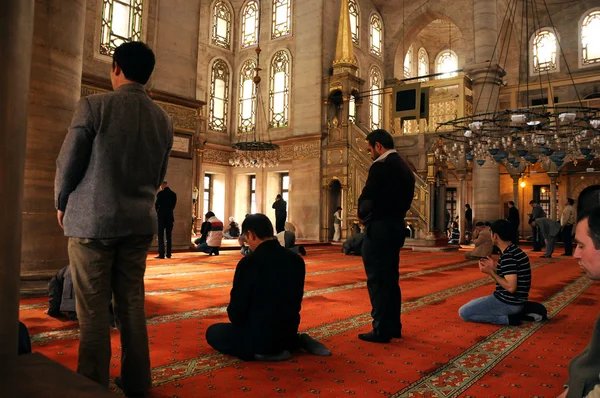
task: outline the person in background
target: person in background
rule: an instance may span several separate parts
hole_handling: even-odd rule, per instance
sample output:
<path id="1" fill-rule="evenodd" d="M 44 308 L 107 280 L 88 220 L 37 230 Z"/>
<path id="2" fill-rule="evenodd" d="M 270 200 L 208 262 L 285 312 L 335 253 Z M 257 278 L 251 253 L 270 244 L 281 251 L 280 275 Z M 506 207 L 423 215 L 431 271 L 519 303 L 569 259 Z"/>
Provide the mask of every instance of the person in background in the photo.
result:
<path id="1" fill-rule="evenodd" d="M 450 238 L 448 242 L 450 244 L 459 244 L 460 238 L 460 233 L 457 222 L 453 222 L 450 234 Z"/>
<path id="2" fill-rule="evenodd" d="M 513 227 L 513 231 L 514 235 L 513 242 L 514 244 L 518 245 L 519 241 L 519 234 L 520 216 L 519 212 L 515 205 L 514 201 L 508 201 L 509 212 L 507 220 L 510 222 Z"/>
<path id="3" fill-rule="evenodd" d="M 114 91 L 85 97 L 80 99 L 56 163 L 55 194 L 58 224 L 69 238 L 68 250 L 75 291 L 80 334 L 77 371 L 82 375 L 108 388 L 111 351 L 108 301 L 112 295 L 121 338 L 121 375 L 114 382 L 128 395 L 145 395 L 151 387 L 150 359 L 145 310 L 144 277 L 149 247 L 157 230 L 157 221 L 154 212 L 156 193 L 164 179 L 173 142 L 173 124 L 167 113 L 149 97 L 144 87 L 151 75 L 155 64 L 154 52 L 145 44 L 138 41 L 122 43 L 114 52 L 110 77 Z"/>
<path id="4" fill-rule="evenodd" d="M 466 223 L 465 228 L 470 237 L 471 236 L 472 236 L 473 229 L 472 216 L 472 210 L 470 204 L 465 204 L 465 221 Z"/>
<path id="5" fill-rule="evenodd" d="M 546 218 L 547 216 L 543 209 L 535 200 L 531 200 L 529 203 L 532 208 L 532 213 L 529 214 L 530 218 L 529 219 L 529 225 L 532 225 L 533 240 L 533 251 L 536 252 L 541 251 L 544 242 L 543 237 L 539 229 L 539 226 L 531 223 L 532 220 L 536 220 L 538 218 Z"/>
<path id="6" fill-rule="evenodd" d="M 572 242 L 573 228 L 575 221 L 574 199 L 568 197 L 565 207 L 562 212 L 560 222 L 562 230 L 562 237 L 564 245 L 565 251 L 561 256 L 571 256 L 573 252 Z"/>
<path id="7" fill-rule="evenodd" d="M 333 241 L 338 242 L 340 241 L 341 237 L 341 231 L 342 215 L 341 217 L 342 212 L 342 208 L 338 206 L 333 216 L 334 218 L 333 224 L 334 226 L 334 232 Z"/>
<path id="8" fill-rule="evenodd" d="M 475 226 L 474 239 L 475 249 L 469 252 L 465 253 L 465 258 L 470 260 L 475 259 L 481 258 L 485 258 L 492 255 L 493 249 L 493 245 L 491 237 L 491 232 L 489 228 L 482 222 L 477 222 Z"/>
<path id="9" fill-rule="evenodd" d="M 277 239 L 282 246 L 297 254 L 304 256 L 306 255 L 306 251 L 304 247 L 300 245 L 295 245 L 295 226 L 290 222 L 286 222 L 284 227 L 285 231 L 278 233 L 276 236 Z"/>
<path id="10" fill-rule="evenodd" d="M 285 222 L 287 218 L 287 204 L 285 200 L 283 200 L 282 195 L 278 194 L 275 201 L 272 206 L 273 209 L 275 209 L 276 225 L 276 229 L 277 233 L 283 232 L 285 227 Z"/>
<path id="11" fill-rule="evenodd" d="M 205 215 L 206 222 L 202 224 L 208 223 L 207 230 L 203 232 L 202 236 L 206 236 L 206 240 L 196 246 L 195 250 L 198 251 L 217 256 L 220 254 L 219 249 L 222 243 L 223 235 L 223 223 L 215 215 L 212 211 L 208 211 Z"/>
<path id="12" fill-rule="evenodd" d="M 235 222 L 235 221 L 234 217 L 230 217 L 228 226 L 225 229 L 223 233 L 224 238 L 231 239 L 237 239 L 240 237 L 240 233 L 239 224 Z"/>
<path id="13" fill-rule="evenodd" d="M 177 200 L 177 195 L 169 187 L 167 181 L 163 181 L 160 187 L 161 190 L 158 192 L 155 205 L 158 221 L 158 255 L 156 258 L 161 259 L 166 258 L 171 258 L 172 240 L 172 233 L 174 222 L 174 210 Z M 165 251 L 165 233 L 166 235 L 166 254 Z"/>
<path id="14" fill-rule="evenodd" d="M 530 220 L 530 225 L 539 229 L 539 231 L 544 240 L 546 248 L 546 253 L 540 257 L 545 258 L 551 258 L 553 253 L 558 233 L 560 232 L 560 223 L 544 217 L 533 220 Z"/>

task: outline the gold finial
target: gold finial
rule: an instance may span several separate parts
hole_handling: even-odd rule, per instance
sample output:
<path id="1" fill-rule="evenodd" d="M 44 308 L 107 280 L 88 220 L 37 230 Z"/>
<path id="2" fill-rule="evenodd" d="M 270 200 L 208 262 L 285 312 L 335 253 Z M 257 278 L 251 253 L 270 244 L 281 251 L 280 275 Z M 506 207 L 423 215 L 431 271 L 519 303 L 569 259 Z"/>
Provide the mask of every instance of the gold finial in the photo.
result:
<path id="1" fill-rule="evenodd" d="M 333 61 L 334 73 L 337 71 L 340 73 L 348 69 L 346 68 L 356 69 L 358 66 L 354 56 L 352 36 L 350 20 L 348 0 L 341 0 L 340 15 L 337 37 L 335 60 Z"/>

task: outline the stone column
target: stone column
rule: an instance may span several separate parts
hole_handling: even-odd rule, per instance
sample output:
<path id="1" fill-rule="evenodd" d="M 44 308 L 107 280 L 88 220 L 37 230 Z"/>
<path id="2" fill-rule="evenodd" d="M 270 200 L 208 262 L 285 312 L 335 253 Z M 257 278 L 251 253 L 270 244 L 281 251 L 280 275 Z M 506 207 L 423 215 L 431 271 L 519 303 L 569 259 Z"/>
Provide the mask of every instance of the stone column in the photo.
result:
<path id="1" fill-rule="evenodd" d="M 474 102 L 474 110 L 475 114 L 495 111 L 499 90 L 499 86 L 505 73 L 496 62 L 498 55 L 492 53 L 498 36 L 497 21 L 497 0 L 473 0 L 474 12 L 474 46 L 475 64 L 465 67 L 473 82 Z M 492 221 L 500 218 L 500 180 L 499 167 L 489 159 L 482 167 L 474 163 L 473 170 L 473 221 Z"/>
<path id="2" fill-rule="evenodd" d="M 457 212 L 459 216 L 459 229 L 461 232 L 461 241 L 466 242 L 465 232 L 466 222 L 464 215 L 464 211 L 467 198 L 467 188 L 466 190 L 467 183 L 466 179 L 467 169 L 461 169 L 456 171 L 460 182 L 457 205 Z"/>
<path id="3" fill-rule="evenodd" d="M 44 288 L 46 280 L 59 269 L 68 264 L 67 241 L 57 223 L 54 201 L 54 190 L 55 162 L 67 132 L 77 103 L 80 98 L 86 4 L 86 0 L 35 0 L 34 37 L 32 53 L 31 84 L 29 91 L 29 103 L 26 160 L 25 167 L 25 190 L 23 202 L 22 269 L 23 291 L 35 290 L 36 286 Z"/>
<path id="4" fill-rule="evenodd" d="M 518 175 L 514 175 L 512 176 L 513 182 L 513 201 L 517 207 L 518 208 L 519 203 L 518 199 L 519 195 L 519 182 L 520 176 Z"/>
<path id="5" fill-rule="evenodd" d="M 550 217 L 551 219 L 556 221 L 557 219 L 557 207 L 556 203 L 557 199 L 557 191 L 556 186 L 558 175 L 558 173 L 547 173 L 550 178 L 551 183 L 550 184 Z"/>
<path id="6" fill-rule="evenodd" d="M 447 181 L 446 174 L 446 170 L 444 167 L 444 171 L 440 171 L 439 181 L 439 185 L 437 191 L 438 194 L 437 207 L 436 223 L 437 227 L 442 234 L 444 234 L 446 230 L 445 221 L 445 211 L 446 207 L 445 203 L 446 199 L 446 187 Z"/>
<path id="7" fill-rule="evenodd" d="M 21 230 L 24 165 L 26 144 L 28 91 L 29 87 L 34 13 L 34 0 L 9 0 L 3 3 L 0 15 L 0 104 L 0 193 L 0 217 L 4 227 L 0 229 L 0 306 L 0 361 L 2 369 L 17 356 L 19 297 L 19 275 L 21 252 Z"/>

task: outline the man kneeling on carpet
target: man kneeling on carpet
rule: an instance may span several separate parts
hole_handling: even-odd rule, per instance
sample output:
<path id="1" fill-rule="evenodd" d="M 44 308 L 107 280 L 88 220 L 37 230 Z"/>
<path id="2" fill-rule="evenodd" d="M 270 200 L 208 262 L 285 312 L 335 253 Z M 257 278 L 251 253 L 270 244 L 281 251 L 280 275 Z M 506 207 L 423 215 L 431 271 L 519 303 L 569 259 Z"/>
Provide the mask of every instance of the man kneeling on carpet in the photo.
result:
<path id="1" fill-rule="evenodd" d="M 291 358 L 291 351 L 300 348 L 317 355 L 331 355 L 330 351 L 323 345 L 306 334 L 298 334 L 301 305 L 304 290 L 305 264 L 302 258 L 281 246 L 273 234 L 273 227 L 268 217 L 262 214 L 253 214 L 247 216 L 242 225 L 242 234 L 247 244 L 252 250 L 252 254 L 241 259 L 236 268 L 227 312 L 231 323 L 221 323 L 212 325 L 207 329 L 206 336 L 207 342 L 217 351 L 246 360 L 273 361 L 285 360 Z"/>
<path id="2" fill-rule="evenodd" d="M 493 244 L 499 248 L 502 253 L 497 264 L 489 257 L 479 260 L 479 267 L 482 272 L 491 276 L 496 283 L 496 289 L 492 295 L 479 298 L 471 301 L 459 309 L 459 316 L 465 321 L 489 323 L 503 325 L 520 325 L 520 318 L 518 314 L 522 312 L 527 301 L 531 285 L 531 269 L 528 257 L 520 248 L 512 243 L 513 235 L 513 228 L 507 220 L 498 220 L 491 224 L 491 235 Z"/>

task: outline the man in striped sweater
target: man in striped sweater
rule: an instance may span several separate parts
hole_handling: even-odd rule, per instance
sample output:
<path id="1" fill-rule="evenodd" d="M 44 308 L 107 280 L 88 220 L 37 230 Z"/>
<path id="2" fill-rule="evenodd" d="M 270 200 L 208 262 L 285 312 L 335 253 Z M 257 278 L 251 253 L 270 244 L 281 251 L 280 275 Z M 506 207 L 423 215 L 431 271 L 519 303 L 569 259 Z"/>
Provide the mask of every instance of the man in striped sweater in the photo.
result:
<path id="1" fill-rule="evenodd" d="M 492 243 L 500 249 L 502 253 L 497 264 L 489 257 L 479 260 L 480 271 L 489 275 L 496 283 L 496 288 L 492 295 L 475 299 L 464 305 L 459 310 L 459 315 L 464 321 L 489 323 L 503 325 L 516 325 L 521 324 L 518 316 L 527 300 L 531 284 L 531 269 L 528 257 L 520 248 L 512 243 L 514 233 L 512 225 L 506 220 L 498 220 L 491 224 Z"/>

